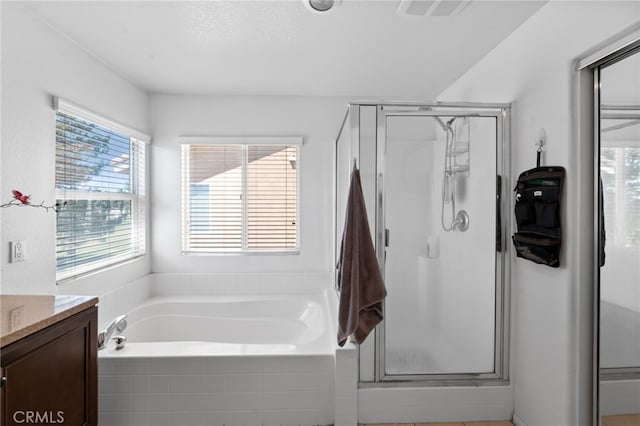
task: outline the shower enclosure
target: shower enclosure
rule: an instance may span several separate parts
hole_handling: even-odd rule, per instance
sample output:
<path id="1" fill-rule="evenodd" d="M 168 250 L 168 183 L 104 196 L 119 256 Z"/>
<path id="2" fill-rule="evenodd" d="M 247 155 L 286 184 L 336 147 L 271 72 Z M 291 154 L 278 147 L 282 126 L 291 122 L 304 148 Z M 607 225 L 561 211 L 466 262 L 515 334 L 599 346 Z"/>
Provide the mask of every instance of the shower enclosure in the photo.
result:
<path id="1" fill-rule="evenodd" d="M 349 106 L 336 141 L 335 185 L 336 207 L 335 227 L 336 257 L 339 252 L 350 173 L 355 162 L 360 170 L 369 221 L 388 295 L 384 305 L 384 320 L 360 348 L 360 382 L 379 382 L 389 386 L 410 381 L 457 385 L 502 382 L 508 379 L 508 309 L 507 262 L 510 228 L 508 158 L 509 105 L 481 104 L 441 104 L 353 102 Z"/>

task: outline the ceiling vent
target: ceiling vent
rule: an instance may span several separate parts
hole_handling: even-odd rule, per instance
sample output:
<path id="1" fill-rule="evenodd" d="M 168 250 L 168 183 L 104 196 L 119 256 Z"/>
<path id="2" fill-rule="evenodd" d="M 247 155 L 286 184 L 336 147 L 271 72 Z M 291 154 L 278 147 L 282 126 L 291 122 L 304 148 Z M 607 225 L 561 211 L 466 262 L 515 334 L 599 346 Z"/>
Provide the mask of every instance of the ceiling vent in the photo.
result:
<path id="1" fill-rule="evenodd" d="M 401 0 L 400 4 L 397 10 L 397 14 L 401 16 L 418 17 L 428 16 L 441 17 L 456 15 L 460 13 L 470 4 L 471 0 Z"/>

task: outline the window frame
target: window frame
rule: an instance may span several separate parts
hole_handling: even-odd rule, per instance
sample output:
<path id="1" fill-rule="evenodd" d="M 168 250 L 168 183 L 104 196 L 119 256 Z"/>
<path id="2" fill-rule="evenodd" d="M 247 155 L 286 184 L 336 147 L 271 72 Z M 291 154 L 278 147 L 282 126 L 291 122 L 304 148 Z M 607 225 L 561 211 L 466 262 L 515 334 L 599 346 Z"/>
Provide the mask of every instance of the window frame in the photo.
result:
<path id="1" fill-rule="evenodd" d="M 142 245 L 132 252 L 107 257 L 106 259 L 90 262 L 59 271 L 56 264 L 56 283 L 59 284 L 101 271 L 145 256 L 147 252 L 148 222 L 146 215 L 148 210 L 147 164 L 147 146 L 151 140 L 150 136 L 140 131 L 119 123 L 57 96 L 52 96 L 52 105 L 55 113 L 54 120 L 57 124 L 58 113 L 62 113 L 125 135 L 129 137 L 131 166 L 136 168 L 131 174 L 131 192 L 129 193 L 58 189 L 56 184 L 57 176 L 56 171 L 54 182 L 56 200 L 85 200 L 90 201 L 113 200 L 131 201 L 131 223 L 132 231 L 128 235 L 133 239 L 137 238 Z M 58 244 L 58 231 L 56 223 L 56 252 Z M 54 135 L 58 125 L 54 124 Z M 53 161 L 58 165 L 57 158 Z"/>
<path id="2" fill-rule="evenodd" d="M 301 177 L 300 175 L 301 153 L 304 140 L 302 136 L 216 136 L 181 136 L 177 139 L 181 147 L 181 251 L 183 256 L 255 256 L 274 255 L 278 256 L 299 255 L 301 246 L 300 209 L 300 199 L 301 195 L 300 188 Z M 190 224 L 185 219 L 190 216 L 191 212 L 188 208 L 189 202 L 189 192 L 185 186 L 186 175 L 189 171 L 185 164 L 183 147 L 193 145 L 234 145 L 243 147 L 242 168 L 242 190 L 244 195 L 242 205 L 242 228 L 241 233 L 242 245 L 241 249 L 216 248 L 194 249 L 190 246 L 189 229 Z M 295 146 L 296 152 L 296 243 L 294 248 L 288 249 L 279 248 L 271 249 L 246 249 L 247 241 L 248 217 L 246 192 L 247 170 L 246 152 L 249 147 L 258 145 L 279 146 Z"/>

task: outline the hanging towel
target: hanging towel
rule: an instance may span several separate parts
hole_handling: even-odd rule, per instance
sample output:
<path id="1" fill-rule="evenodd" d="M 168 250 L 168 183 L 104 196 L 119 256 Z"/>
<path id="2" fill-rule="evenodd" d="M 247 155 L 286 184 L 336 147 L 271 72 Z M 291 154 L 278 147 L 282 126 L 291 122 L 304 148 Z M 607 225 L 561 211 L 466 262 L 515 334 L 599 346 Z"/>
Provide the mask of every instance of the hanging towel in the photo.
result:
<path id="1" fill-rule="evenodd" d="M 357 343 L 362 343 L 368 335 L 383 318 L 382 309 L 382 302 L 387 293 L 383 282 L 370 232 L 359 172 L 354 165 L 349 191 L 344 229 L 342 238 L 340 258 L 338 266 L 338 276 L 340 291 L 340 295 L 338 315 L 338 344 L 342 347 L 351 334 Z"/>
<path id="2" fill-rule="evenodd" d="M 599 181 L 600 187 L 599 196 L 600 214 L 599 222 L 600 230 L 600 267 L 604 267 L 606 260 L 606 254 L 605 250 L 606 242 L 605 216 L 604 199 L 604 195 L 603 182 L 601 177 Z"/>

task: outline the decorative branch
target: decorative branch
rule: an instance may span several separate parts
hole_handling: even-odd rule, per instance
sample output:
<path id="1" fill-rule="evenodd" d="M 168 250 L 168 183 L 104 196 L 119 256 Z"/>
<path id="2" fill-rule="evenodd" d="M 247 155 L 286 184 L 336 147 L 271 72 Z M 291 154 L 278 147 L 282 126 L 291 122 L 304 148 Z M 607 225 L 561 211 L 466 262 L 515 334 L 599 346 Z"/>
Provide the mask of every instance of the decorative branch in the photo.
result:
<path id="1" fill-rule="evenodd" d="M 32 204 L 30 200 L 31 196 L 30 195 L 26 195 L 17 190 L 12 190 L 13 199 L 7 203 L 0 204 L 0 208 L 6 208 L 14 206 L 19 207 L 27 207 L 44 208 L 47 212 L 50 210 L 57 212 L 66 204 L 66 200 L 63 204 L 57 203 L 50 205 L 45 205 L 43 200 L 40 204 Z"/>

